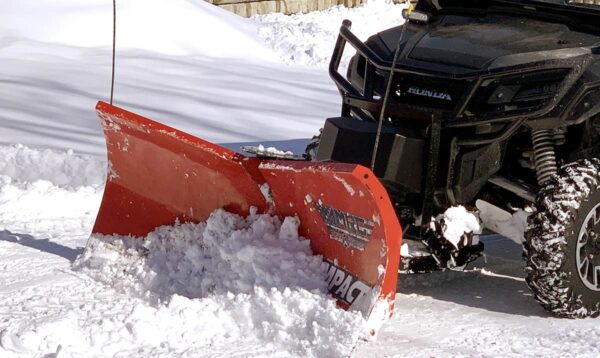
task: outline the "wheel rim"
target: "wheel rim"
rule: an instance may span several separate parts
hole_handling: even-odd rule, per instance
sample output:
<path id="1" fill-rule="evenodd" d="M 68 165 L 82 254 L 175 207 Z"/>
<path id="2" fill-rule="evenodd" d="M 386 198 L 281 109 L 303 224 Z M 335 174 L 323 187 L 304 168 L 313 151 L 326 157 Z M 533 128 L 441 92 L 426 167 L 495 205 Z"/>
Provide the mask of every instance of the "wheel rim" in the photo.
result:
<path id="1" fill-rule="evenodd" d="M 576 260 L 579 277 L 586 287 L 594 291 L 600 291 L 600 202 L 587 215 L 583 223 L 578 237 L 576 251 Z"/>

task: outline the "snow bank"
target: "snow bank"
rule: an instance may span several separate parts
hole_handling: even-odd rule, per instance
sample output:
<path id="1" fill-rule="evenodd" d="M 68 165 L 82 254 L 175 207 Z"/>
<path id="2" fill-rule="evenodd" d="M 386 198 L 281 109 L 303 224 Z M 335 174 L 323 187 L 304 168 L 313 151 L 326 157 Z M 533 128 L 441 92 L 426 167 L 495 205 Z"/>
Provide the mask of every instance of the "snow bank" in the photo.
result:
<path id="1" fill-rule="evenodd" d="M 165 342 L 174 347 L 180 346 L 192 349 L 252 341 L 257 347 L 293 356 L 340 357 L 347 356 L 364 331 L 365 321 L 359 313 L 340 310 L 333 299 L 327 296 L 322 258 L 311 254 L 308 241 L 298 237 L 298 219 L 286 218 L 282 223 L 278 218 L 254 213 L 245 219 L 218 209 L 205 223 L 195 224 L 188 223 L 158 228 L 143 240 L 114 236 L 92 237 L 83 255 L 74 263 L 74 268 L 123 292 L 141 297 L 155 305 L 136 308 L 128 320 L 132 334 L 143 338 L 145 344 L 154 346 Z"/>
<path id="2" fill-rule="evenodd" d="M 217 57 L 253 58 L 263 60 L 273 60 L 277 57 L 265 46 L 256 34 L 256 28 L 247 20 L 212 5 L 203 0 L 117 0 L 117 41 L 119 49 L 135 48 L 175 55 L 206 55 Z M 0 40 L 3 34 L 8 38 L 24 38 L 35 41 L 81 47 L 112 47 L 112 1 L 102 0 L 38 0 L 34 2 L 12 1 L 3 1 L 0 5 Z"/>
<path id="3" fill-rule="evenodd" d="M 105 163 L 97 158 L 77 155 L 70 151 L 37 150 L 18 145 L 0 147 L 0 230 L 13 230 L 35 233 L 42 231 L 52 231 L 65 225 L 77 227 L 86 231 L 93 221 L 99 206 L 105 175 Z"/>
<path id="4" fill-rule="evenodd" d="M 285 63 L 324 67 L 328 65 L 341 24 L 344 19 L 349 19 L 353 22 L 352 31 L 363 41 L 380 31 L 402 24 L 404 20 L 401 15 L 402 10 L 406 5 L 395 5 L 392 1 L 380 0 L 373 0 L 357 8 L 347 8 L 343 6 L 337 6 L 323 11 L 287 16 L 280 13 L 275 13 L 255 16 L 251 18 L 257 25 L 259 34 L 269 46 L 273 48 Z M 343 68 L 355 51 L 348 45 L 341 67 Z"/>
<path id="5" fill-rule="evenodd" d="M 19 144 L 9 146 L 0 146 L 0 175 L 9 176 L 13 182 L 27 182 L 31 183 L 40 180 L 48 181 L 54 185 L 76 187 L 103 184 L 105 176 L 106 166 L 105 162 L 94 157 L 74 154 L 72 150 L 64 151 L 56 151 L 48 149 L 32 149 Z"/>

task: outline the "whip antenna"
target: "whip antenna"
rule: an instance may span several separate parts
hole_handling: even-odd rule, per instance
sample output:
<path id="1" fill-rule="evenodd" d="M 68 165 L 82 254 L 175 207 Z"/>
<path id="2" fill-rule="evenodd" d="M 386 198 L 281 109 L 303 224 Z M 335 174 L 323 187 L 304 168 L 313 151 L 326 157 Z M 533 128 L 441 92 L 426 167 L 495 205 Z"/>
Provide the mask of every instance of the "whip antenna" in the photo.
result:
<path id="1" fill-rule="evenodd" d="M 111 82 L 110 101 L 111 106 L 113 103 L 114 86 L 115 78 L 115 67 L 116 39 L 116 0 L 113 0 L 113 25 L 112 58 L 112 75 Z"/>
<path id="2" fill-rule="evenodd" d="M 400 55 L 401 44 L 403 39 L 406 27 L 405 23 L 402 28 L 395 52 L 390 73 L 387 82 L 386 88 L 379 117 L 379 119 L 374 146 L 371 163 L 371 169 L 374 173 L 376 163 L 382 129 L 383 123 L 385 119 L 385 112 L 387 108 L 388 104 L 389 94 L 391 90 L 393 80 L 395 72 L 396 65 Z"/>

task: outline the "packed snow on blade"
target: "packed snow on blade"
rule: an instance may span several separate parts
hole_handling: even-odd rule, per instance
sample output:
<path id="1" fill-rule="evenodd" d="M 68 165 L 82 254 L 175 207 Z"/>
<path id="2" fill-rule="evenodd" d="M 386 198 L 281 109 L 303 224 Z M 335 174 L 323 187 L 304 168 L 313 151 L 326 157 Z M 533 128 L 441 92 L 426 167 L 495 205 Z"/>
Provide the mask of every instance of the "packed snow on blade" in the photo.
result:
<path id="1" fill-rule="evenodd" d="M 92 234 L 144 237 L 157 227 L 182 222 L 203 222 L 216 210 L 221 209 L 243 216 L 248 216 L 252 208 L 284 218 L 296 217 L 300 220 L 299 234 L 308 239 L 313 253 L 322 256 L 327 274 L 326 280 L 328 292 L 337 299 L 341 307 L 362 312 L 372 325 L 374 334 L 382 321 L 391 315 L 395 296 L 401 239 L 401 230 L 391 203 L 383 186 L 370 170 L 354 164 L 277 160 L 245 156 L 143 117 L 100 101 L 95 109 L 102 123 L 107 144 L 109 170 L 101 207 Z"/>

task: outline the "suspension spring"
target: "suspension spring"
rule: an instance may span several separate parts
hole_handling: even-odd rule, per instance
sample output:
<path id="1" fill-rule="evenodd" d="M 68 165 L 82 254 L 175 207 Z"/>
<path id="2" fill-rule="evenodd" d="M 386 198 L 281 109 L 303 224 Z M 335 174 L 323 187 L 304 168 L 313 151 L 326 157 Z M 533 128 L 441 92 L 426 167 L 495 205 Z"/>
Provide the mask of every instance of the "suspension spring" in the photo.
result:
<path id="1" fill-rule="evenodd" d="M 557 173 L 557 164 L 554 145 L 554 133 L 550 130 L 542 129 L 540 130 L 532 130 L 532 138 L 534 154 L 533 155 L 536 171 L 538 184 L 541 185 L 545 184 L 553 175 Z"/>
<path id="2" fill-rule="evenodd" d="M 558 128 L 553 130 L 553 141 L 555 146 L 560 146 L 565 144 L 566 142 L 566 129 L 564 128 Z"/>

